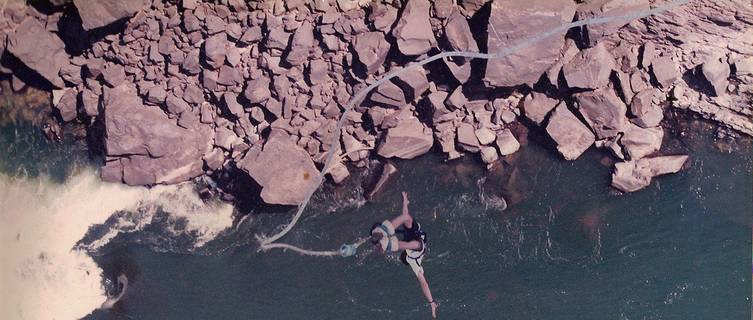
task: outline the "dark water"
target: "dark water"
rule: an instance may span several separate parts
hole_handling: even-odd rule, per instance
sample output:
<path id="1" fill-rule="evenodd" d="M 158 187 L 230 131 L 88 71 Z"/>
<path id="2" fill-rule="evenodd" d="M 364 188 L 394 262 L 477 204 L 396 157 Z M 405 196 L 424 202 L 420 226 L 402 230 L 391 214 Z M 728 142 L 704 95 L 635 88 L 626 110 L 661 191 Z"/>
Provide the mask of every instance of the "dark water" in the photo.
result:
<path id="1" fill-rule="evenodd" d="M 719 152 L 707 138 L 687 137 L 682 140 L 668 140 L 669 150 L 691 153 L 691 167 L 681 173 L 656 179 L 649 188 L 630 194 L 617 194 L 609 189 L 610 168 L 602 163 L 603 153 L 591 150 L 574 163 L 560 160 L 549 149 L 536 142 L 529 143 L 507 164 L 490 172 L 481 169 L 476 158 L 446 164 L 435 154 L 397 163 L 399 172 L 387 191 L 368 204 L 361 201 L 362 188 L 351 185 L 321 190 L 295 229 L 282 240 L 305 248 L 330 250 L 364 235 L 373 223 L 399 214 L 401 189 L 410 192 L 411 211 L 429 233 L 429 251 L 424 267 L 434 297 L 440 302 L 439 317 L 446 319 L 474 318 L 483 319 L 749 319 L 751 315 L 751 225 L 753 221 L 753 155 L 749 140 L 733 153 Z M 111 278 L 124 271 L 131 280 L 125 296 L 112 310 L 96 311 L 86 319 L 427 319 L 431 315 L 412 272 L 396 259 L 367 254 L 365 249 L 352 258 L 316 258 L 278 251 L 256 253 L 255 235 L 275 233 L 293 212 L 259 212 L 198 250 L 160 236 L 159 224 L 136 233 L 123 233 L 92 255 Z M 65 176 L 65 166 L 55 165 L 61 151 L 34 139 L 40 155 L 32 159 L 9 156 L 1 165 L 2 171 L 32 170 L 53 171 Z M 2 128 L 2 148 L 23 148 L 29 139 L 12 134 L 23 126 Z M 481 202 L 481 187 L 485 196 L 503 194 L 510 206 L 502 213 Z M 77 154 L 76 143 L 62 148 Z"/>

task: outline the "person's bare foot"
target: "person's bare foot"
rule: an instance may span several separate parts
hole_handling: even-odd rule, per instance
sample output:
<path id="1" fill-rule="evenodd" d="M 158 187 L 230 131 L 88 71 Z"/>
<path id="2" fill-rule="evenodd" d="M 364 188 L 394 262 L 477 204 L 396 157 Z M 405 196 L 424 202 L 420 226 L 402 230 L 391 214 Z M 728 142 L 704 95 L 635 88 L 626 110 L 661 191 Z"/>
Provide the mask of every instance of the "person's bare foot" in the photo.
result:
<path id="1" fill-rule="evenodd" d="M 436 314 L 436 310 L 438 306 L 437 301 L 436 303 L 435 301 L 430 303 L 432 314 L 432 318 L 437 318 Z"/>

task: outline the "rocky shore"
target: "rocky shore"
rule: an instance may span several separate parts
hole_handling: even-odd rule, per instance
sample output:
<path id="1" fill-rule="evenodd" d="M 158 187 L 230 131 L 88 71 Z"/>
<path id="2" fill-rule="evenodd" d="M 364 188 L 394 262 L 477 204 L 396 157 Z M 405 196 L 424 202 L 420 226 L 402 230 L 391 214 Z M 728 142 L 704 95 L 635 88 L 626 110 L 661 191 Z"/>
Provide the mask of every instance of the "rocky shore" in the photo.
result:
<path id="1" fill-rule="evenodd" d="M 13 91 L 32 86 L 51 92 L 51 113 L 58 121 L 80 123 L 87 128 L 88 140 L 98 145 L 106 160 L 100 173 L 103 180 L 134 185 L 172 184 L 225 172 L 260 187 L 260 197 L 266 204 L 297 205 L 323 165 L 332 138 L 339 135 L 336 162 L 326 173 L 335 184 L 349 178 L 349 166 L 364 167 L 373 157 L 410 159 L 435 149 L 451 160 L 465 155 L 477 157 L 489 167 L 520 149 L 520 127 L 544 131 L 564 160 L 574 160 L 593 145 L 615 158 L 612 186 L 628 193 L 648 186 L 654 176 L 680 171 L 689 156 L 662 154 L 665 126 L 664 115 L 670 108 L 685 109 L 734 130 L 731 135 L 753 135 L 753 8 L 748 0 L 695 0 L 648 18 L 579 27 L 558 33 L 497 60 L 455 58 L 443 58 L 384 82 L 349 111 L 345 107 L 351 97 L 386 74 L 406 67 L 409 63 L 444 51 L 497 52 L 576 20 L 645 11 L 668 2 L 649 0 L 407 0 L 334 0 L 258 1 L 144 0 L 122 1 L 51 0 L 34 2 L 7 1 L 0 16 L 0 73 L 10 77 Z M 342 116 L 345 124 L 338 131 L 337 122 Z M 58 134 L 56 125 L 49 127 L 52 136 Z"/>

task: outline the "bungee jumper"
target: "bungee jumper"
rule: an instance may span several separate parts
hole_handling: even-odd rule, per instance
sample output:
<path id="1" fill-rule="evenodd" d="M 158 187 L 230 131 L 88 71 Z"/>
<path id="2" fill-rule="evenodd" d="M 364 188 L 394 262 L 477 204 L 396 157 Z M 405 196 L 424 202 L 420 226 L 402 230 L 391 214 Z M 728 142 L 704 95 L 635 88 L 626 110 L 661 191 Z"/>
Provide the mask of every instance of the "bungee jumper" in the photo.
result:
<path id="1" fill-rule="evenodd" d="M 408 207 L 409 201 L 406 192 L 402 192 L 403 200 L 402 214 L 392 219 L 374 224 L 371 230 L 371 242 L 377 247 L 379 252 L 386 254 L 401 252 L 400 258 L 403 263 L 410 266 L 417 278 L 423 293 L 430 304 L 433 318 L 436 318 L 436 311 L 438 304 L 433 298 L 427 281 L 424 275 L 424 270 L 422 265 L 422 261 L 426 251 L 426 234 L 421 228 L 419 223 L 413 219 L 409 212 Z M 403 236 L 403 240 L 398 240 L 396 233 L 401 233 Z"/>

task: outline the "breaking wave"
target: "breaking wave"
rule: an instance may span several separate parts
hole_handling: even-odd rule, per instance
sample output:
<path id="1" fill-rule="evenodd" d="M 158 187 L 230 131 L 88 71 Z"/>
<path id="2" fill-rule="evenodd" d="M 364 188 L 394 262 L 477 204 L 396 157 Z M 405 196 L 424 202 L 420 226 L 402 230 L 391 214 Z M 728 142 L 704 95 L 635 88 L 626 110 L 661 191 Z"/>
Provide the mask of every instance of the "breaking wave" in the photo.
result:
<path id="1" fill-rule="evenodd" d="M 173 234 L 186 233 L 192 236 L 194 247 L 200 247 L 233 225 L 233 207 L 227 203 L 205 204 L 190 185 L 160 186 L 149 189 L 102 182 L 95 171 L 87 168 L 76 171 L 62 184 L 45 177 L 11 177 L 0 173 L 0 239 L 3 243 L 0 262 L 0 289 L 4 298 L 0 300 L 0 319 L 78 319 L 101 307 L 107 299 L 102 270 L 89 255 L 121 233 L 139 231 L 160 213 L 167 214 L 167 232 Z M 79 244 L 93 225 L 105 226 L 104 232 L 85 244 Z"/>

